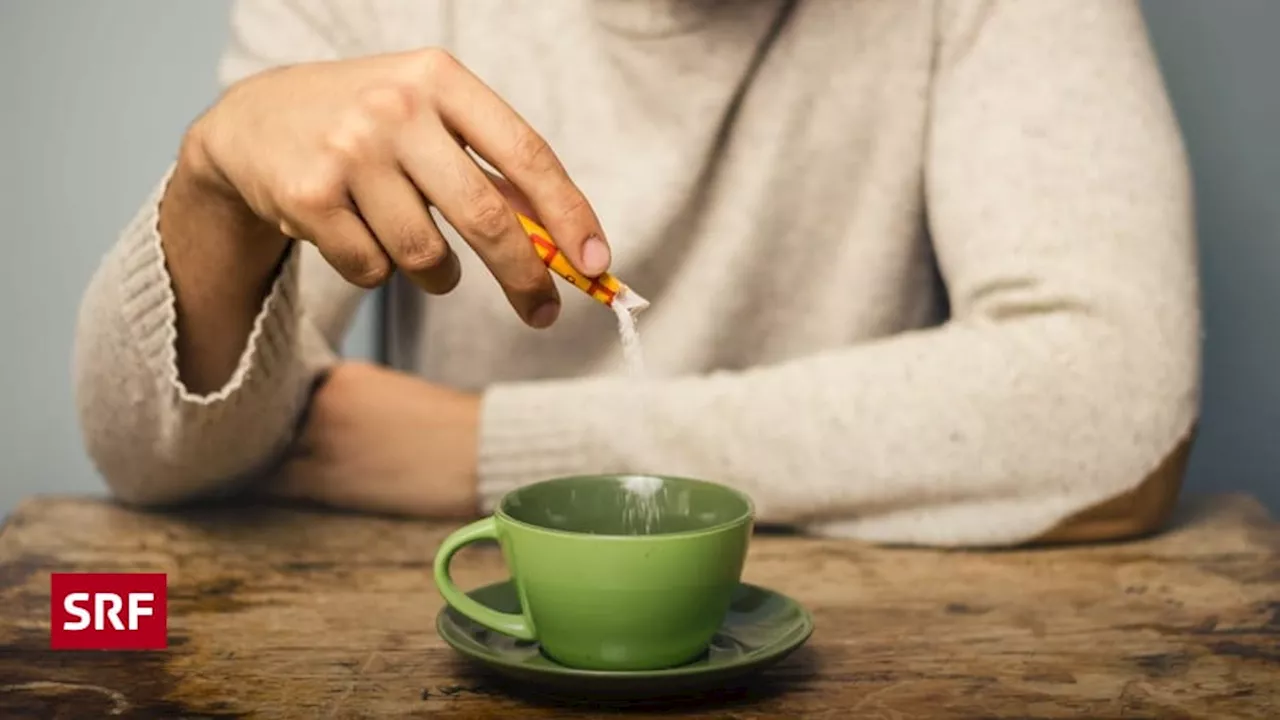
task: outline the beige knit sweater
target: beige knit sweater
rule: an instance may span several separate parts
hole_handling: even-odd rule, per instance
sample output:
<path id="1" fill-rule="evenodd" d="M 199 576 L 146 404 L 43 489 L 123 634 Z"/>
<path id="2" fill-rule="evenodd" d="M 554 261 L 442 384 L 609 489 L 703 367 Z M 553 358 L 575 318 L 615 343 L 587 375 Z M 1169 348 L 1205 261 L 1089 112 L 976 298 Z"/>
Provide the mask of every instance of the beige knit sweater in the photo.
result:
<path id="1" fill-rule="evenodd" d="M 274 65 L 436 45 L 450 50 L 543 132 L 592 201 L 614 245 L 614 271 L 653 303 L 640 322 L 652 381 L 624 377 L 611 312 L 569 288 L 558 325 L 545 332 L 524 327 L 462 241 L 463 283 L 453 295 L 427 298 L 401 288 L 394 296 L 396 364 L 433 382 L 484 392 L 479 477 L 486 505 L 522 482 L 599 470 L 671 473 L 717 480 L 750 492 L 763 520 L 876 541 L 951 545 L 1012 543 L 1035 536 L 1070 514 L 1131 489 L 1187 435 L 1199 410 L 1200 317 L 1190 189 L 1180 138 L 1135 0 L 310 0 L 246 0 L 237 4 L 221 77 L 225 83 Z M 224 489 L 261 468 L 286 446 L 314 375 L 332 362 L 363 291 L 345 284 L 307 248 L 290 258 L 265 304 L 233 379 L 213 395 L 195 396 L 176 379 L 174 306 L 156 230 L 158 189 L 104 260 L 84 298 L 75 364 L 80 412 L 90 454 L 118 497 L 141 504 L 177 501 Z"/>

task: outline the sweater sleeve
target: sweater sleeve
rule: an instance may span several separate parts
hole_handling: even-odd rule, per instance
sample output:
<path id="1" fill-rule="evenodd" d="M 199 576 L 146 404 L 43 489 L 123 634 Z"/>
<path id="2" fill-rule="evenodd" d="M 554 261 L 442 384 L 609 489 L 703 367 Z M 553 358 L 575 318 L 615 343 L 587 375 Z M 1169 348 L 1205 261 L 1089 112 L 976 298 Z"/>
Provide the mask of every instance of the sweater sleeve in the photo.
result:
<path id="1" fill-rule="evenodd" d="M 815 533 L 891 543 L 955 546 L 1008 545 L 1032 539 L 1073 514 L 1133 489 L 1187 437 L 1199 412 L 1200 310 L 1189 174 L 1180 137 L 1137 3 L 1130 0 L 942 0 L 924 182 L 929 228 L 950 299 L 951 319 L 942 326 L 749 370 L 644 382 L 613 378 L 506 384 L 490 389 L 484 399 L 480 470 L 482 494 L 490 506 L 505 490 L 542 477 L 605 471 L 666 473 L 715 479 L 753 496 L 761 522 L 799 525 Z M 613 408 L 608 427 L 576 411 L 584 406 Z"/>
<path id="2" fill-rule="evenodd" d="M 275 460 L 287 446 L 316 376 L 337 359 L 336 351 L 363 293 L 340 279 L 309 244 L 293 244 L 255 320 L 234 373 L 225 386 L 207 394 L 192 393 L 177 375 L 175 300 L 157 226 L 158 211 L 171 171 L 167 172 L 98 266 L 81 301 L 75 339 L 74 376 L 77 407 L 88 454 L 113 494 L 123 501 L 145 505 L 168 504 L 231 491 Z M 219 79 L 224 87 L 243 77 L 279 64 L 336 57 L 343 40 L 331 27 L 319 1 L 239 0 L 232 11 L 232 38 L 219 66 Z"/>

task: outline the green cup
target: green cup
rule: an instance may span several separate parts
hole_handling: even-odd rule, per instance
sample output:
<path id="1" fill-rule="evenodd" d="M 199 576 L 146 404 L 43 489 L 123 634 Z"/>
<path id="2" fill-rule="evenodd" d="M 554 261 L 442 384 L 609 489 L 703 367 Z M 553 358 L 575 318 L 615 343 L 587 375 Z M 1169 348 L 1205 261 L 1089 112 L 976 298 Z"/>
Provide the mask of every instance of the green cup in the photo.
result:
<path id="1" fill-rule="evenodd" d="M 560 478 L 522 487 L 503 496 L 494 514 L 458 530 L 445 539 L 435 556 L 434 575 L 437 588 L 451 608 L 486 627 L 519 640 L 537 641 L 547 656 L 566 667 L 596 670 L 649 670 L 673 667 L 695 660 L 705 651 L 728 610 L 731 597 L 739 582 L 754 524 L 754 508 L 748 496 L 718 484 L 685 478 L 617 475 Z M 521 602 L 521 614 L 503 613 L 484 606 L 457 588 L 448 574 L 451 559 L 462 546 L 485 538 L 498 540 Z"/>

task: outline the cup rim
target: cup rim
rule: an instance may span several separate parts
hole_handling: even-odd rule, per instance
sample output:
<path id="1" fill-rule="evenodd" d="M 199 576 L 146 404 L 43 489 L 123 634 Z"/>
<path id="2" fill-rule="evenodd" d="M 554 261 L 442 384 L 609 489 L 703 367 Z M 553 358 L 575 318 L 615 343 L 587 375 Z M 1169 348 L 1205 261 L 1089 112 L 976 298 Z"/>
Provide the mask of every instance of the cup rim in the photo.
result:
<path id="1" fill-rule="evenodd" d="M 720 533 L 754 521 L 756 512 L 755 504 L 746 493 L 720 483 L 683 476 L 648 473 L 594 473 L 549 478 L 510 490 L 500 498 L 492 515 L 507 523 L 532 532 L 559 537 L 589 537 L 594 540 L 606 542 L 658 542 L 672 540 L 682 540 Z M 669 533 L 647 534 L 597 534 L 569 531 L 532 524 L 515 518 L 506 512 L 505 506 L 511 496 L 523 490 L 545 484 L 573 480 L 596 480 L 620 478 L 624 477 L 652 477 L 667 481 L 687 482 L 711 487 L 737 497 L 746 505 L 745 512 L 728 520 L 703 528 Z"/>

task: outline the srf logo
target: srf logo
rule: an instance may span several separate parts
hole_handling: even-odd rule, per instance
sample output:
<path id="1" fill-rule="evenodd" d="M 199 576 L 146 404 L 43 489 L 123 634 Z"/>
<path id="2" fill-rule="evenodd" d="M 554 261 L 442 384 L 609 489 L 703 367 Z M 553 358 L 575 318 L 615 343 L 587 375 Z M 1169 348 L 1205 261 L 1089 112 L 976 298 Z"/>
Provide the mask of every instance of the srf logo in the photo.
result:
<path id="1" fill-rule="evenodd" d="M 50 648 L 56 650 L 154 650 L 167 648 L 167 590 L 166 575 L 161 573 L 53 573 L 51 577 L 50 610 Z"/>

